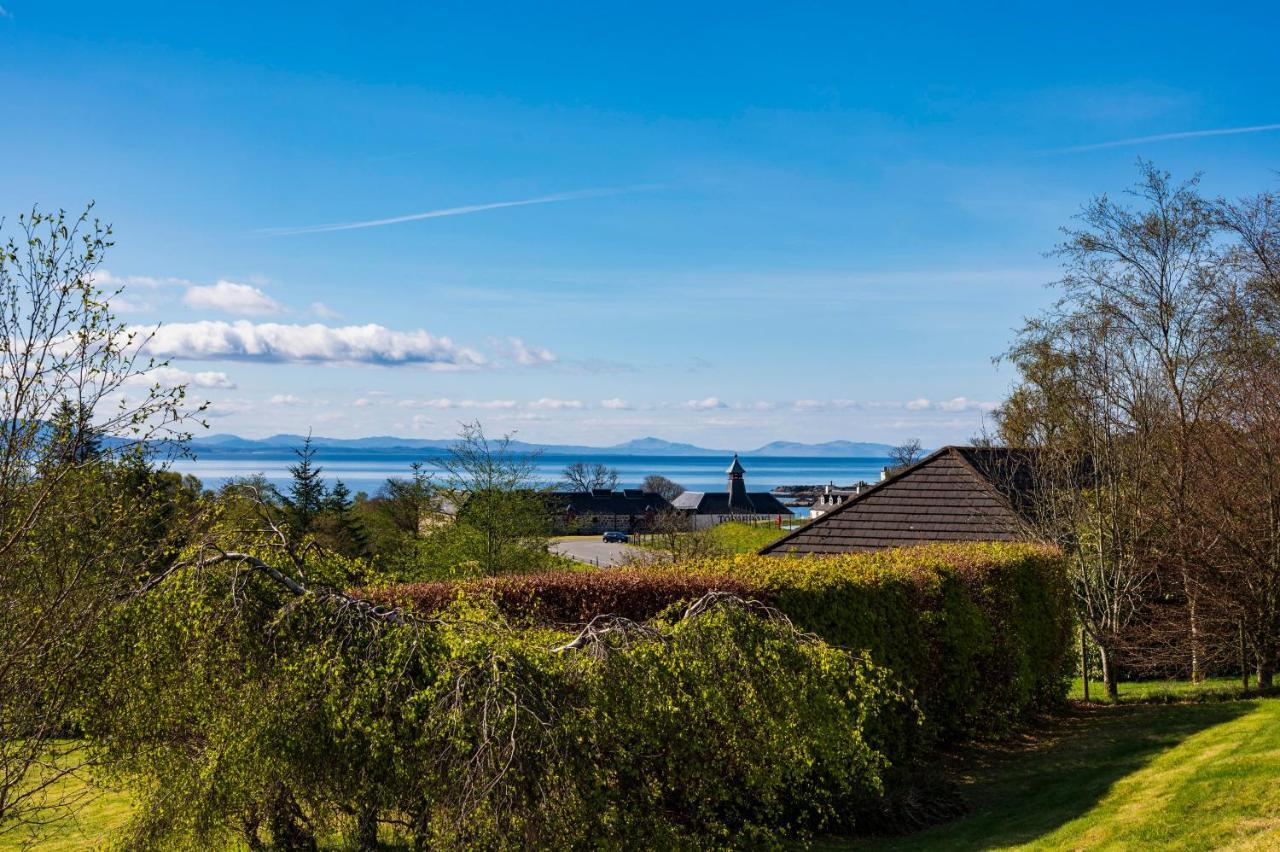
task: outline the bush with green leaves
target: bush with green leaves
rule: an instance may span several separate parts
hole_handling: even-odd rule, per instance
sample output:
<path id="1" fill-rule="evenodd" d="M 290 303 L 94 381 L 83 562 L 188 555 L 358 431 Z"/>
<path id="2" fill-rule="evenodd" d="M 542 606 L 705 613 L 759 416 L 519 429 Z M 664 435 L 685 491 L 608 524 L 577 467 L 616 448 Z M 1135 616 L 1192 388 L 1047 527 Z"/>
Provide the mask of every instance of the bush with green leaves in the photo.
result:
<path id="1" fill-rule="evenodd" d="M 340 593 L 281 584 L 265 561 L 222 556 L 188 562 L 117 613 L 101 637 L 112 650 L 95 673 L 79 721 L 95 757 L 110 775 L 138 791 L 141 800 L 126 843 L 135 848 L 210 847 L 238 838 L 252 847 L 307 848 L 336 837 L 366 849 L 380 833 L 423 847 L 590 846 L 698 846 L 764 842 L 844 827 L 879 793 L 886 760 L 876 719 L 911 712 L 879 666 L 798 631 L 775 610 L 717 593 L 644 623 L 597 617 L 579 633 L 510 626 L 491 603 L 463 598 L 435 616 L 378 608 Z"/>
<path id="2" fill-rule="evenodd" d="M 727 576 L 787 614 L 796 624 L 837 646 L 868 652 L 876 663 L 890 669 L 912 693 L 924 714 L 927 739 L 958 741 L 977 734 L 999 734 L 1064 701 L 1071 664 L 1071 606 L 1062 554 L 1055 548 L 1034 544 L 983 543 L 934 545 L 825 557 L 740 555 L 653 565 L 646 570 L 685 576 Z"/>

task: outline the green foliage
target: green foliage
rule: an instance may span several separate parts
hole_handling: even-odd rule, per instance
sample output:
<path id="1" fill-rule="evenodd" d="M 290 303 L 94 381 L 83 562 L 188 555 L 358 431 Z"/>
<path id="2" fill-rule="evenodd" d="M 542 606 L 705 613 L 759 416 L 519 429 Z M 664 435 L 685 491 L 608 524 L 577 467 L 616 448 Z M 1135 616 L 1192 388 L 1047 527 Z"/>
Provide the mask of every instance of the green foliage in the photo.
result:
<path id="1" fill-rule="evenodd" d="M 220 847 L 236 836 L 250 845 L 306 846 L 320 836 L 344 835 L 353 843 L 367 842 L 381 822 L 423 846 L 699 846 L 770 840 L 845 825 L 860 804 L 876 796 L 886 762 L 872 722 L 898 702 L 884 672 L 866 659 L 797 633 L 786 620 L 755 607 L 725 602 L 684 618 L 674 613 L 645 627 L 614 620 L 563 648 L 569 636 L 544 629 L 516 630 L 488 602 L 461 600 L 431 621 L 380 617 L 327 593 L 292 596 L 261 574 L 220 566 L 177 570 L 151 593 L 120 609 L 102 636 L 114 650 L 100 665 L 79 719 L 96 760 L 142 796 L 127 842 L 135 848 Z"/>
<path id="2" fill-rule="evenodd" d="M 379 603 L 413 607 L 419 614 L 431 614 L 447 608 L 459 595 L 492 601 L 503 616 L 519 624 L 561 625 L 587 622 L 596 615 L 609 614 L 640 621 L 654 617 L 674 603 L 691 603 L 712 590 L 749 596 L 748 586 L 725 576 L 657 575 L 634 570 L 574 570 L 512 575 L 458 582 L 403 583 L 355 590 L 354 595 Z"/>
<path id="3" fill-rule="evenodd" d="M 1070 667 L 1070 604 L 1060 552 L 1043 546 L 1014 544 L 931 545 L 836 557 L 725 557 L 651 566 L 650 571 L 734 578 L 783 611 L 799 626 L 838 646 L 868 651 L 875 662 L 897 673 L 923 710 L 928 736 L 954 741 L 976 733 L 998 733 L 1063 700 Z"/>

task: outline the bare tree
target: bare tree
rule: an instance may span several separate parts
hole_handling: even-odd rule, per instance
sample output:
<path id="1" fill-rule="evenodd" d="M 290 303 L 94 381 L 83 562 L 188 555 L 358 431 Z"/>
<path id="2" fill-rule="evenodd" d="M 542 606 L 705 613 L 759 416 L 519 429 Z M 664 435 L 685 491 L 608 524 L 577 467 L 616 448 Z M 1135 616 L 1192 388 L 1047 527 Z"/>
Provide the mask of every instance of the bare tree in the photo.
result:
<path id="1" fill-rule="evenodd" d="M 172 448 L 187 439 L 180 427 L 192 413 L 182 387 L 165 388 L 146 379 L 159 364 L 142 355 L 148 336 L 115 320 L 108 303 L 119 293 L 106 293 L 94 284 L 94 273 L 110 243 L 110 231 L 86 212 L 76 219 L 36 211 L 17 219 L 18 236 L 0 246 L 0 625 L 0 830 L 20 830 L 60 816 L 71 803 L 63 797 L 63 779 L 82 770 L 84 757 L 57 738 L 65 730 L 101 616 L 133 588 L 139 575 L 158 568 L 175 545 L 156 524 L 157 508 L 144 453 L 166 439 Z"/>
<path id="2" fill-rule="evenodd" d="M 922 445 L 920 439 L 912 438 L 890 449 L 888 454 L 891 461 L 891 469 L 898 470 L 910 466 L 920 459 L 923 455 Z"/>
<path id="3" fill-rule="evenodd" d="M 653 474 L 645 477 L 642 484 L 642 490 L 646 492 L 655 493 L 669 501 L 673 501 L 686 490 L 682 485 L 664 476 Z"/>
<path id="4" fill-rule="evenodd" d="M 615 489 L 619 481 L 618 471 L 601 463 L 591 463 L 579 461 L 567 465 L 562 472 L 562 485 L 565 490 L 579 492 L 589 492 L 596 489 Z"/>
<path id="5" fill-rule="evenodd" d="M 1195 535 L 1188 524 L 1196 438 L 1221 382 L 1223 335 L 1218 303 L 1223 283 L 1210 208 L 1197 193 L 1195 180 L 1175 185 L 1169 176 L 1144 163 L 1134 195 L 1141 203 L 1135 210 L 1102 196 L 1087 204 L 1057 252 L 1065 267 L 1059 303 L 1047 313 L 1028 322 L 1008 355 L 1020 372 L 1022 380 L 996 416 L 1004 442 L 1038 450 L 1038 469 L 1051 480 L 1042 484 L 1039 509 L 1045 534 L 1070 548 L 1078 610 L 1083 626 L 1100 649 L 1108 691 L 1114 692 L 1113 658 L 1125 629 L 1137 615 L 1146 585 L 1170 582 L 1185 604 L 1185 663 L 1194 679 L 1204 673 L 1199 605 L 1202 567 L 1193 556 Z"/>

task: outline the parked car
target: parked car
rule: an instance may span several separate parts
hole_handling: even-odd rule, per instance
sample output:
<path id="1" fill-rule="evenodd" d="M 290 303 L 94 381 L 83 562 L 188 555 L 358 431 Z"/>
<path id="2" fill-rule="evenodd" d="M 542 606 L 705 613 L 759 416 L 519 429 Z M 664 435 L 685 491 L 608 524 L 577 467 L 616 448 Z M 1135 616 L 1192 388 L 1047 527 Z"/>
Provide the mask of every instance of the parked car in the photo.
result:
<path id="1" fill-rule="evenodd" d="M 603 536 L 603 541 L 607 543 L 625 543 L 629 541 L 629 536 L 625 533 L 614 531 L 605 532 Z"/>

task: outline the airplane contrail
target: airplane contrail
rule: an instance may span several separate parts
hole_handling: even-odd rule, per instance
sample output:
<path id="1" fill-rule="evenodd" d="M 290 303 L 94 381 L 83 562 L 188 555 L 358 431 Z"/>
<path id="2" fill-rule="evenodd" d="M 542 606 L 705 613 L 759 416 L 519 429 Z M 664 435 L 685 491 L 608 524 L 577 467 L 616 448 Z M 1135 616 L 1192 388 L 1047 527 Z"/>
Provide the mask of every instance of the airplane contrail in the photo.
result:
<path id="1" fill-rule="evenodd" d="M 303 226 L 258 229 L 257 233 L 266 236 L 280 236 L 370 228 L 415 221 L 469 214 L 497 209 L 552 203 L 606 196 L 656 189 L 658 185 L 641 185 L 629 187 L 600 188 L 553 194 L 526 199 L 460 206 L 373 220 Z"/>
<path id="2" fill-rule="evenodd" d="M 1253 126 L 1167 133 L 1056 149 L 1052 153 L 1073 153 L 1156 142 L 1203 137 L 1245 134 L 1280 130 L 1280 123 Z"/>

